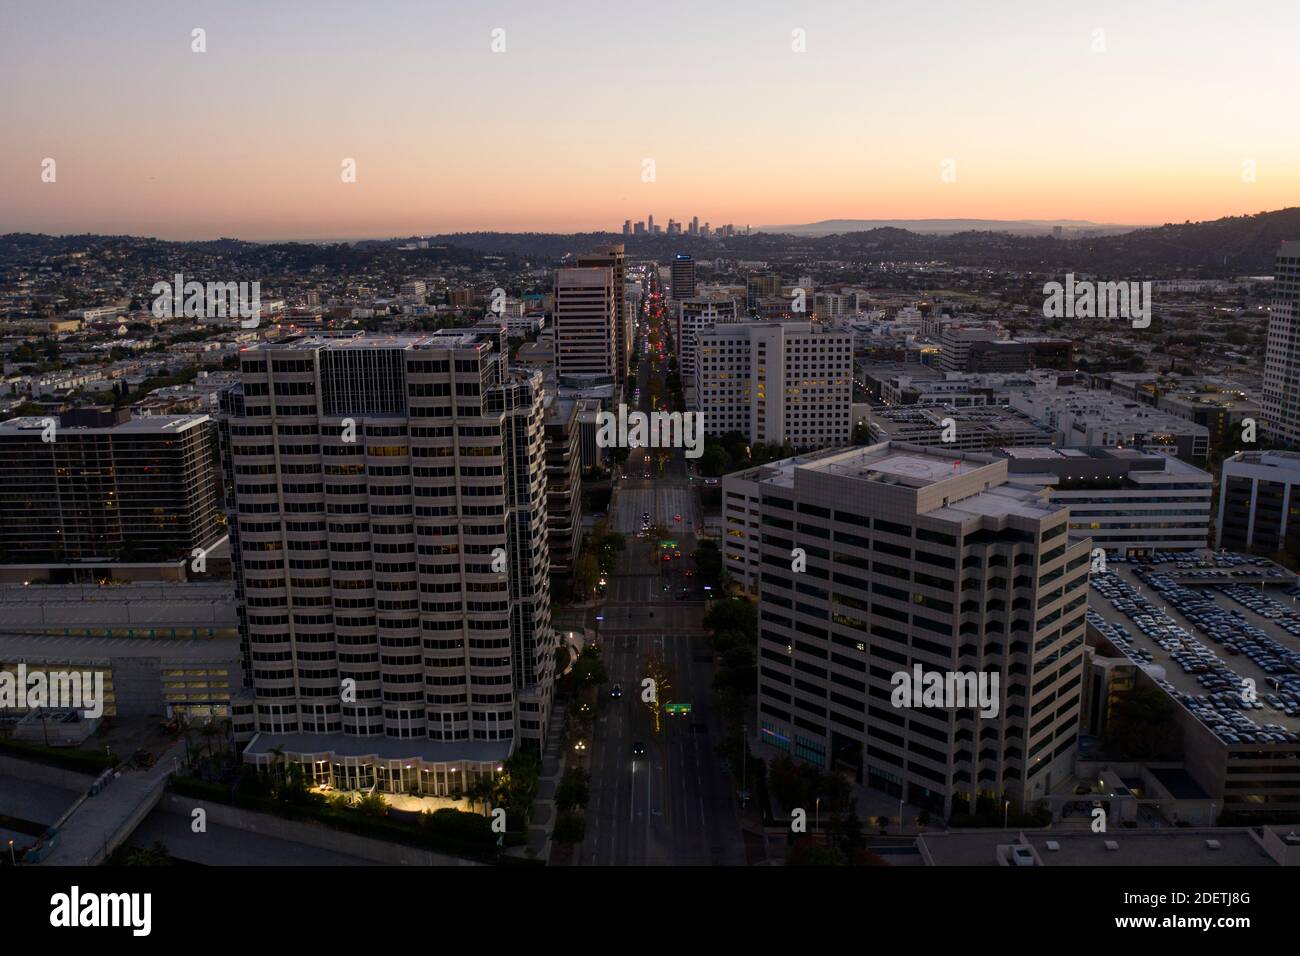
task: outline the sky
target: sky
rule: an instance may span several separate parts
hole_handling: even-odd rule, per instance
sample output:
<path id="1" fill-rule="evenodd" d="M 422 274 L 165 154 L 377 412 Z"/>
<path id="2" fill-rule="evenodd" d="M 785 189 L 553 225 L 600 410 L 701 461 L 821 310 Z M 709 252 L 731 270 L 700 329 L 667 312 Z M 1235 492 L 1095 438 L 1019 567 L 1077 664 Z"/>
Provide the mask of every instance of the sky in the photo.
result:
<path id="1" fill-rule="evenodd" d="M 1241 7 L 1216 0 L 1000 0 L 984 3 L 937 0 L 711 0 L 499 2 L 495 0 L 256 0 L 0 0 L 0 231 L 120 233 L 178 239 L 233 237 L 256 240 L 384 237 L 475 230 L 618 231 L 626 218 L 762 225 L 840 218 L 1079 219 L 1130 225 L 1210 219 L 1296 205 L 1300 195 L 1300 125 L 1289 118 L 1300 37 L 1300 3 L 1260 0 Z M 204 30 L 205 52 L 193 52 L 195 29 Z M 355 161 L 355 182 L 344 182 L 344 161 Z"/>

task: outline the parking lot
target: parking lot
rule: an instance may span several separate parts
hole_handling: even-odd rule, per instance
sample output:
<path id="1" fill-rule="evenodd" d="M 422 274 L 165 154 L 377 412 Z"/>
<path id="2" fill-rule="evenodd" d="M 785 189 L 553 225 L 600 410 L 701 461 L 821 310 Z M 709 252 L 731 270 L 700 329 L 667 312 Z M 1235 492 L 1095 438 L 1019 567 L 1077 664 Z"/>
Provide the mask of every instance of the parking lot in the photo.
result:
<path id="1" fill-rule="evenodd" d="M 1276 598 L 1281 595 L 1288 603 L 1293 594 L 1275 586 L 1271 595 L 1227 577 L 1212 587 L 1189 587 L 1179 582 L 1177 561 L 1137 565 L 1111 558 L 1107 573 L 1093 575 L 1090 584 L 1099 599 L 1090 600 L 1089 621 L 1122 652 L 1139 664 L 1161 667 L 1165 675 L 1156 682 L 1227 744 L 1292 744 L 1300 742 L 1300 615 Z M 1251 558 L 1221 556 L 1219 570 L 1234 570 Z M 1260 578 L 1256 566 L 1250 572 Z"/>

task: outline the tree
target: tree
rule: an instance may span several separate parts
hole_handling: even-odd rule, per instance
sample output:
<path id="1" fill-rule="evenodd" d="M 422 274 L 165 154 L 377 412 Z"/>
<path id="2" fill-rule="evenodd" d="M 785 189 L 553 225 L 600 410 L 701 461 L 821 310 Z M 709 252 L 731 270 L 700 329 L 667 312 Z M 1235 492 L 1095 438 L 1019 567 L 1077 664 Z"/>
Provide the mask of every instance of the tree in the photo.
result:
<path id="1" fill-rule="evenodd" d="M 1111 759 L 1134 760 L 1163 760 L 1182 759 L 1182 740 L 1175 718 L 1173 706 L 1165 694 L 1152 688 L 1135 687 L 1122 694 L 1112 703 L 1102 741 L 1102 749 Z"/>
<path id="2" fill-rule="evenodd" d="M 757 612 L 753 603 L 741 597 L 731 597 L 714 603 L 705 616 L 704 620 L 705 626 L 716 632 L 727 631 L 739 631 L 752 641 L 757 639 Z"/>
<path id="3" fill-rule="evenodd" d="M 590 795 L 590 775 L 586 770 L 579 768 L 573 768 L 565 771 L 556 790 L 555 801 L 558 811 L 564 813 L 587 806 Z"/>
<path id="4" fill-rule="evenodd" d="M 702 476 L 714 478 L 719 477 L 731 471 L 731 460 L 724 448 L 715 442 L 706 438 L 703 452 L 699 460 L 698 471 Z"/>
<path id="5" fill-rule="evenodd" d="M 595 686 L 606 682 L 608 678 L 606 668 L 599 647 L 592 645 L 584 647 L 575 666 L 575 673 L 579 686 L 584 687 Z"/>
<path id="6" fill-rule="evenodd" d="M 574 562 L 574 592 L 579 599 L 584 600 L 590 597 L 600 576 L 600 566 L 596 557 L 590 554 L 584 554 Z"/>
<path id="7" fill-rule="evenodd" d="M 472 807 L 482 802 L 483 812 L 486 816 L 495 787 L 492 777 L 488 775 L 480 775 L 468 789 L 465 795 L 470 799 Z"/>
<path id="8" fill-rule="evenodd" d="M 837 846 L 852 857 L 855 852 L 865 847 L 865 839 L 863 825 L 857 813 L 856 802 L 850 801 L 847 813 L 837 821 L 835 828 Z"/>
<path id="9" fill-rule="evenodd" d="M 387 815 L 388 805 L 384 796 L 375 789 L 359 798 L 354 807 L 363 815 L 373 817 L 382 817 Z"/>
<path id="10" fill-rule="evenodd" d="M 671 669 L 666 660 L 656 652 L 652 652 L 644 659 L 642 674 L 654 683 L 642 693 L 642 699 L 650 711 L 654 721 L 654 729 L 657 734 L 661 729 L 661 718 L 665 707 L 672 702 L 670 695 L 673 677 Z"/>
<path id="11" fill-rule="evenodd" d="M 702 583 L 715 588 L 720 587 L 723 570 L 722 556 L 717 543 L 711 540 L 701 541 L 696 551 L 694 557 L 696 569 Z"/>

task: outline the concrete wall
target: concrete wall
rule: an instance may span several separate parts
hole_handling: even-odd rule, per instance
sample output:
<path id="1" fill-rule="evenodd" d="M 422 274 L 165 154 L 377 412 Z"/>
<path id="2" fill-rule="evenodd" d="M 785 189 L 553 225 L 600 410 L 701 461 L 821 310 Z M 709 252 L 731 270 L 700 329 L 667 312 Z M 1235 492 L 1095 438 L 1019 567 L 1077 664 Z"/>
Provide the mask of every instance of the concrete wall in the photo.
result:
<path id="1" fill-rule="evenodd" d="M 86 791 L 95 778 L 94 776 L 47 765 L 35 761 L 25 760 L 6 755 L 0 755 L 0 777 L 9 776 L 78 792 Z"/>
<path id="2" fill-rule="evenodd" d="M 190 819 L 195 808 L 204 808 L 208 822 L 350 855 L 390 865 L 441 866 L 477 865 L 472 861 L 353 834 L 312 823 L 296 821 L 171 793 L 165 793 L 158 809 Z"/>

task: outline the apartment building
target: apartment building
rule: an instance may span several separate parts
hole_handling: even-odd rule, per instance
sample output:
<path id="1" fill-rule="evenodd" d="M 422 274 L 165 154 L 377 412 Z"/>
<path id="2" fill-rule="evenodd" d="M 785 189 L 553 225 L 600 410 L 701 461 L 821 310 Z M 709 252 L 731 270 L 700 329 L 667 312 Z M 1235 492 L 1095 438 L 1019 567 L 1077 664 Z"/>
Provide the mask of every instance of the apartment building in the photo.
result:
<path id="1" fill-rule="evenodd" d="M 1300 452 L 1280 451 L 1250 451 L 1237 453 L 1222 464 L 1216 531 L 1217 547 L 1243 551 L 1255 550 L 1270 553 L 1281 551 L 1300 556 Z"/>
<path id="2" fill-rule="evenodd" d="M 110 567 L 191 560 L 196 550 L 210 547 L 225 534 L 220 519 L 215 429 L 211 418 L 203 414 L 130 418 L 128 409 L 80 408 L 52 416 L 22 417 L 0 423 L 0 565 L 28 567 L 37 579 L 80 580 L 115 574 Z"/>
<path id="3" fill-rule="evenodd" d="M 1006 460 L 892 442 L 789 459 L 724 477 L 725 565 L 738 582 L 759 595 L 758 724 L 765 747 L 827 769 L 850 770 L 866 784 L 946 815 L 986 795 L 1019 807 L 1034 804 L 1071 772 L 1079 719 L 1090 541 L 1069 541 L 1067 509 L 1038 492 L 1009 484 Z M 925 674 L 970 675 L 996 691 L 994 712 L 944 699 L 924 705 L 894 702 L 900 677 L 919 669 Z"/>
<path id="4" fill-rule="evenodd" d="M 1275 278 L 1266 343 L 1263 390 L 1261 405 L 1269 442 L 1289 447 L 1300 447 L 1300 241 L 1288 241 L 1281 245 L 1275 260 Z"/>
<path id="5" fill-rule="evenodd" d="M 460 792 L 479 775 L 491 774 L 518 744 L 540 748 L 547 732 L 552 694 L 554 637 L 550 617 L 542 374 L 508 370 L 501 331 L 472 329 L 413 336 L 305 336 L 250 348 L 242 354 L 241 383 L 223 395 L 223 439 L 236 587 L 258 731 L 245 756 L 254 763 L 270 762 L 277 748 L 312 774 L 341 788 L 446 794 Z"/>
<path id="6" fill-rule="evenodd" d="M 999 454 L 1008 459 L 1009 477 L 1014 482 L 1046 489 L 1050 500 L 1069 507 L 1071 539 L 1091 538 L 1094 546 L 1125 555 L 1149 555 L 1156 551 L 1204 550 L 1210 546 L 1210 523 L 1213 494 L 1213 475 L 1166 453 L 1125 448 L 1068 448 L 1026 447 L 1002 449 Z"/>
<path id="7" fill-rule="evenodd" d="M 790 444 L 795 449 L 820 448 L 846 444 L 852 437 L 852 339 L 848 332 L 822 329 L 809 322 L 747 323 L 718 325 L 698 333 L 694 389 L 699 412 L 705 416 L 705 433 L 719 435 L 735 431 L 746 435 L 752 443 Z"/>

